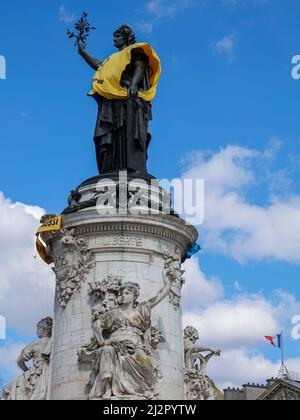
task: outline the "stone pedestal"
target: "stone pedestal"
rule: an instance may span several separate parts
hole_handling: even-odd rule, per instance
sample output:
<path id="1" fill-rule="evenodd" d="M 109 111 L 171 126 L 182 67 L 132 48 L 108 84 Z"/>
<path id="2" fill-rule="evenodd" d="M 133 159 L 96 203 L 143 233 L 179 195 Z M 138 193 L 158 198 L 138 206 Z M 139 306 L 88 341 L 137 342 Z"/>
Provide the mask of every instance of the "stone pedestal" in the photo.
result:
<path id="1" fill-rule="evenodd" d="M 51 360 L 51 381 L 50 400 L 87 400 L 86 386 L 89 381 L 90 371 L 89 366 L 78 362 L 78 353 L 82 347 L 89 343 L 93 335 L 91 313 L 92 304 L 89 292 L 91 283 L 100 282 L 108 276 L 119 277 L 126 282 L 131 281 L 139 284 L 141 293 L 138 302 L 143 302 L 154 296 L 163 285 L 163 272 L 166 265 L 182 258 L 197 239 L 197 231 L 178 217 L 157 210 L 156 214 L 122 214 L 108 215 L 100 214 L 94 205 L 63 216 L 63 230 L 59 233 L 44 234 L 44 239 L 48 246 L 48 251 L 55 261 L 57 281 L 53 342 L 53 348 Z M 162 376 L 159 399 L 184 400 L 183 337 L 180 296 L 183 277 L 175 283 L 168 297 L 152 310 L 152 325 L 158 327 L 166 341 L 158 345 L 156 354 Z M 91 198 L 96 186 L 88 185 L 79 194 L 79 198 L 88 193 Z"/>

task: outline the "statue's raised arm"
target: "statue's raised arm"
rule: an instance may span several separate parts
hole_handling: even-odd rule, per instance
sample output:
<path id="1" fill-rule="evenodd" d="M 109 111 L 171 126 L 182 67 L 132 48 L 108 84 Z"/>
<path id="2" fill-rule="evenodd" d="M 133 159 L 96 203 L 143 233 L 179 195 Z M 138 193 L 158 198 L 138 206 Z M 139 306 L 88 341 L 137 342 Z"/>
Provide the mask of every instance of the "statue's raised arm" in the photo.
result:
<path id="1" fill-rule="evenodd" d="M 74 45 L 78 48 L 78 52 L 83 58 L 87 63 L 87 64 L 95 70 L 97 70 L 102 63 L 101 61 L 94 57 L 89 54 L 86 50 L 86 42 L 91 30 L 95 30 L 96 28 L 91 26 L 87 18 L 88 14 L 84 11 L 81 17 L 75 24 L 75 31 L 70 31 L 68 28 L 67 34 L 69 39 L 75 39 L 75 43 Z"/>
<path id="2" fill-rule="evenodd" d="M 97 71 L 100 66 L 102 63 L 101 61 L 91 55 L 86 51 L 85 46 L 84 44 L 79 44 L 78 47 L 78 52 L 81 56 L 91 68 Z"/>
<path id="3" fill-rule="evenodd" d="M 176 273 L 169 269 L 165 269 L 163 273 L 164 285 L 157 293 L 155 296 L 148 300 L 149 305 L 150 304 L 151 308 L 153 308 L 156 306 L 167 297 L 171 289 L 172 285 L 173 282 L 176 277 Z"/>

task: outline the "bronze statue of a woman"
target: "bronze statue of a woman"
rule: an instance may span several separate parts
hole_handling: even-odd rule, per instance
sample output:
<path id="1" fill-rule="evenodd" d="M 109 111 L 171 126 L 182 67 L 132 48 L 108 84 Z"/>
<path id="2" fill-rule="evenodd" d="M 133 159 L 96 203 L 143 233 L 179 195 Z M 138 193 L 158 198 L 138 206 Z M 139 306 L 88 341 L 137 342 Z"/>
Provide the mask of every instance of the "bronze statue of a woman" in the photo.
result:
<path id="1" fill-rule="evenodd" d="M 93 82 L 93 88 L 90 94 L 96 101 L 99 108 L 94 137 L 99 174 L 115 173 L 121 170 L 126 170 L 130 174 L 144 176 L 148 174 L 146 165 L 148 156 L 147 152 L 151 137 L 149 129 L 149 122 L 152 118 L 151 102 L 156 93 L 156 89 L 160 74 L 160 61 L 157 55 L 150 45 L 143 43 L 137 43 L 133 30 L 127 25 L 123 25 L 114 32 L 114 45 L 119 51 L 102 62 L 88 54 L 83 43 L 79 43 L 78 52 L 84 59 L 96 72 Z"/>

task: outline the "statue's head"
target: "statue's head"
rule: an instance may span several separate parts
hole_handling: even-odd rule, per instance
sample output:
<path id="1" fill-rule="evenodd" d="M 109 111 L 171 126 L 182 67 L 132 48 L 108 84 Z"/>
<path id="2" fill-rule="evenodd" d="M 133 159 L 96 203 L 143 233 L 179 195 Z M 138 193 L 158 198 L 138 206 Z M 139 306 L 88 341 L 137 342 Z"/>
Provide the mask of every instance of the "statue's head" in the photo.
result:
<path id="1" fill-rule="evenodd" d="M 199 340 L 199 334 L 197 330 L 194 327 L 190 326 L 189 326 L 184 329 L 184 339 L 188 340 L 194 343 L 196 343 L 197 340 Z"/>
<path id="2" fill-rule="evenodd" d="M 125 303 L 136 303 L 140 293 L 140 288 L 139 284 L 131 282 L 127 282 L 122 285 L 120 289 L 120 293 L 119 300 L 118 300 L 120 304 Z"/>
<path id="3" fill-rule="evenodd" d="M 131 45 L 136 43 L 136 38 L 135 34 L 133 30 L 129 25 L 125 24 L 121 26 L 114 32 L 114 46 L 118 49 L 120 50 Z"/>
<path id="4" fill-rule="evenodd" d="M 52 334 L 52 330 L 53 322 L 52 318 L 48 317 L 43 319 L 37 324 L 37 335 L 39 338 L 43 338 L 47 337 L 50 338 Z"/>

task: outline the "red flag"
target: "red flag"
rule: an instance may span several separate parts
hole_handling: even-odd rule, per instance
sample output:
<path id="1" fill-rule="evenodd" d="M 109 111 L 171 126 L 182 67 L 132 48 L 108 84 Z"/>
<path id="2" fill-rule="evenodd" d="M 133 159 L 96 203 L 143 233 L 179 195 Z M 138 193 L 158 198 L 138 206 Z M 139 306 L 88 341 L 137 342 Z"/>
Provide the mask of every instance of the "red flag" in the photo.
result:
<path id="1" fill-rule="evenodd" d="M 269 336 L 265 336 L 266 340 L 268 340 L 271 344 L 274 348 L 275 347 L 274 338 L 275 337 Z"/>

